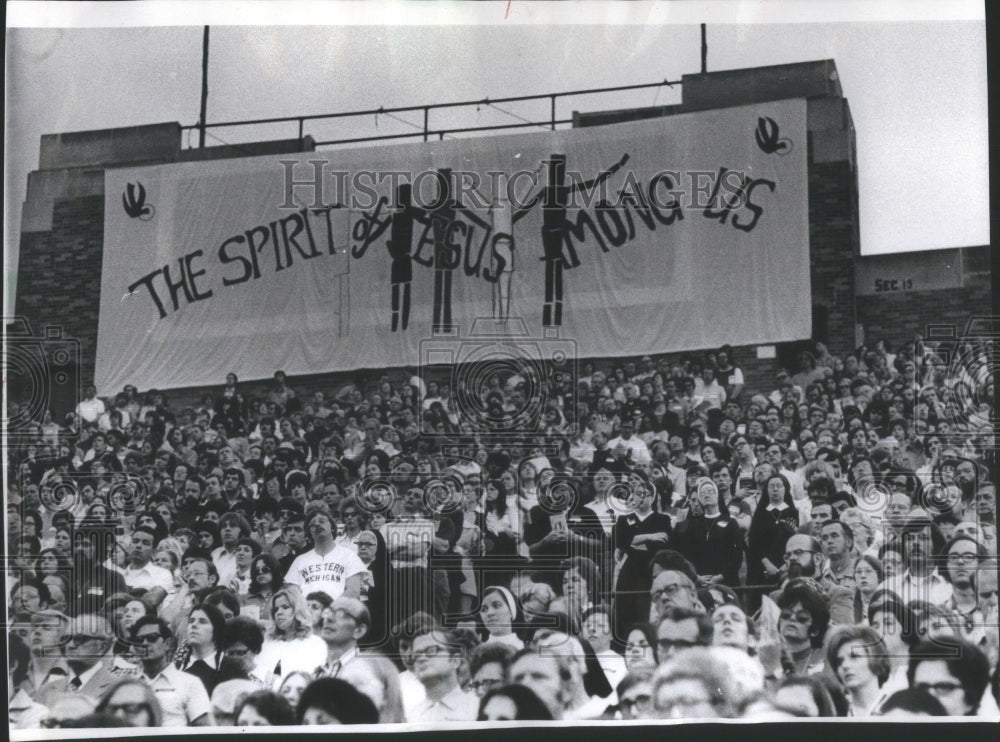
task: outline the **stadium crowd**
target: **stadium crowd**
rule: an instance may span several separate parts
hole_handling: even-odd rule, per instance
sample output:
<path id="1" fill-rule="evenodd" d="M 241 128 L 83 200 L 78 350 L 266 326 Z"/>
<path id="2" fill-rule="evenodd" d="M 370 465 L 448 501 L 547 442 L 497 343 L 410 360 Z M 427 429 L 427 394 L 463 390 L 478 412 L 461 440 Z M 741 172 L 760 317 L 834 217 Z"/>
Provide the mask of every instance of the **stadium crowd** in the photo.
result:
<path id="1" fill-rule="evenodd" d="M 959 365 L 927 340 L 892 350 L 885 342 L 836 357 L 818 342 L 766 389 L 749 389 L 729 347 L 677 360 L 647 357 L 602 369 L 583 362 L 575 373 L 536 361 L 469 374 L 370 373 L 327 393 L 300 394 L 279 371 L 267 391 L 253 396 L 232 374 L 197 406 L 171 406 L 166 393 L 130 387 L 103 401 L 92 387 L 67 419 L 26 424 L 7 463 L 9 711 L 11 728 L 462 722 L 501 720 L 971 716 L 998 721 L 997 543 L 989 344 L 975 341 L 961 348 Z"/>

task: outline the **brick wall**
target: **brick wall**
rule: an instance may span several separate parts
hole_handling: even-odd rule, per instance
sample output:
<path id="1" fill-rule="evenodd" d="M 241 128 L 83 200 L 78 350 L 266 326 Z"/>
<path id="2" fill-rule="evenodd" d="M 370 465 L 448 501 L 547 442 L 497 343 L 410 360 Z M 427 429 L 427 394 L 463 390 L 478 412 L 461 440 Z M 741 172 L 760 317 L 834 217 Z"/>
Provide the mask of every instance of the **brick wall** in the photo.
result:
<path id="1" fill-rule="evenodd" d="M 59 201 L 53 205 L 51 231 L 24 233 L 21 238 L 18 289 L 15 306 L 15 314 L 26 316 L 35 335 L 43 334 L 46 326 L 61 326 L 65 335 L 76 338 L 81 343 L 82 365 L 80 375 L 84 385 L 92 382 L 94 373 L 103 253 L 104 198 L 101 194 Z"/>
<path id="2" fill-rule="evenodd" d="M 992 306 L 992 286 L 986 277 L 970 282 L 961 290 L 944 290 L 890 293 L 873 296 L 857 297 L 858 320 L 864 327 L 866 344 L 871 345 L 879 339 L 889 340 L 896 347 L 913 341 L 916 332 L 927 338 L 927 325 L 954 323 L 956 327 L 956 336 L 960 336 L 972 316 L 990 313 Z"/>
<path id="3" fill-rule="evenodd" d="M 854 261 L 858 243 L 857 194 L 854 188 L 854 174 L 847 162 L 817 164 L 811 162 L 809 176 L 810 269 L 813 307 L 825 307 L 827 314 L 827 341 L 830 351 L 835 354 L 849 351 L 855 346 Z"/>

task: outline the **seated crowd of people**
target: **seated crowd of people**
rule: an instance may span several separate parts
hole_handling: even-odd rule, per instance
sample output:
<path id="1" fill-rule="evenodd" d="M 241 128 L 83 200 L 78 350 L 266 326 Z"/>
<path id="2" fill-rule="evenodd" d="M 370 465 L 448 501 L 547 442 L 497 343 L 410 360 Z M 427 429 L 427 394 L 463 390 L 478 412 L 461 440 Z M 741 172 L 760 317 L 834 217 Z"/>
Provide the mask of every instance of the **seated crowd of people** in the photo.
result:
<path id="1" fill-rule="evenodd" d="M 998 720 L 997 532 L 991 378 L 978 372 L 985 364 L 949 365 L 932 344 L 919 341 L 892 353 L 884 342 L 837 357 L 818 342 L 794 373 L 780 371 L 771 389 L 750 389 L 727 346 L 701 357 L 640 359 L 603 371 L 585 362 L 577 373 L 531 365 L 482 376 L 482 388 L 455 388 L 451 375 L 432 381 L 409 371 L 357 376 L 333 392 L 296 393 L 282 372 L 255 394 L 233 374 L 198 406 L 170 406 L 165 393 L 128 387 L 105 401 L 93 389 L 61 425 L 47 413 L 9 454 L 7 503 L 9 712 L 11 729 L 131 726 L 229 726 L 557 720 L 964 716 Z M 984 359 L 991 349 L 983 342 L 962 348 L 965 359 Z"/>

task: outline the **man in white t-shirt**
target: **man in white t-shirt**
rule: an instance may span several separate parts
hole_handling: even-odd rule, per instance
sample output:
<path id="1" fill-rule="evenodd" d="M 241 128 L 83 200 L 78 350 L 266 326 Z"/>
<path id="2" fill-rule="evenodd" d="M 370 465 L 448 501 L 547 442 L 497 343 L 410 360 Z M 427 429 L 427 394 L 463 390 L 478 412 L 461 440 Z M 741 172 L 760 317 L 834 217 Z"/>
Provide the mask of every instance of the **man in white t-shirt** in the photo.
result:
<path id="1" fill-rule="evenodd" d="M 622 454 L 637 463 L 648 463 L 651 459 L 649 449 L 643 440 L 633 435 L 635 425 L 631 419 L 624 418 L 619 425 L 619 435 L 608 442 L 607 449 L 618 455 L 620 450 Z"/>
<path id="2" fill-rule="evenodd" d="M 707 409 L 721 409 L 727 398 L 726 391 L 716 378 L 715 370 L 712 366 L 708 366 L 703 370 L 701 378 L 696 378 L 695 393 L 695 397 L 701 397 L 707 405 Z"/>
<path id="3" fill-rule="evenodd" d="M 77 405 L 76 414 L 88 423 L 96 423 L 106 410 L 104 403 L 96 395 L 96 389 L 93 385 L 85 388 L 85 398 Z"/>
<path id="4" fill-rule="evenodd" d="M 304 594 L 319 590 L 327 593 L 335 600 L 344 595 L 355 598 L 360 597 L 363 578 L 367 568 L 357 554 L 343 547 L 338 547 L 335 542 L 335 526 L 332 518 L 325 510 L 317 509 L 306 518 L 306 529 L 313 538 L 314 548 L 296 558 L 289 568 L 284 581 L 299 586 Z"/>

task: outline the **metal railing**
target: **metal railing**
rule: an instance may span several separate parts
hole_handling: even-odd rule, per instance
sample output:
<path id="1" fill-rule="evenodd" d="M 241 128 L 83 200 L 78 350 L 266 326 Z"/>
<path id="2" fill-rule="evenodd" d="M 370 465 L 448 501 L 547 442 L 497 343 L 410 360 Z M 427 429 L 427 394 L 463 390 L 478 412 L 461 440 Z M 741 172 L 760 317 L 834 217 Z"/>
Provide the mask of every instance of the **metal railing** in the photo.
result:
<path id="1" fill-rule="evenodd" d="M 621 86 L 586 89 L 491 99 L 487 98 L 441 103 L 350 111 L 345 112 L 203 123 L 181 126 L 182 130 L 197 130 L 201 132 L 210 129 L 289 123 L 297 123 L 297 136 L 300 142 L 305 138 L 305 122 L 396 114 L 411 112 L 423 112 L 423 130 L 404 134 L 389 134 L 317 141 L 315 146 L 323 146 L 385 140 L 423 137 L 423 141 L 428 141 L 432 135 L 442 139 L 449 134 L 504 130 L 542 126 L 547 126 L 554 130 L 559 125 L 572 123 L 572 119 L 557 119 L 557 103 L 558 99 L 587 95 L 604 94 L 655 88 L 665 85 L 671 88 L 680 84 L 680 80 L 670 81 L 665 79 L 661 82 Z M 540 100 L 550 100 L 550 119 L 508 124 L 451 128 L 432 128 L 430 124 L 430 113 L 437 110 Z"/>

